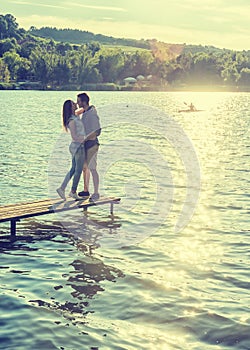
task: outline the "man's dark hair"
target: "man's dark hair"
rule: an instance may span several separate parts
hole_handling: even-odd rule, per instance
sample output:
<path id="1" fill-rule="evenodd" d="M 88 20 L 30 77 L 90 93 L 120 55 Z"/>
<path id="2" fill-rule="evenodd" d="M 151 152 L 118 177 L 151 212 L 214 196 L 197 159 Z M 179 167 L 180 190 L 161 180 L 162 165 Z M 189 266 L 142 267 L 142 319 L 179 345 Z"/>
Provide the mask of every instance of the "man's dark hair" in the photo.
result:
<path id="1" fill-rule="evenodd" d="M 86 102 L 88 105 L 89 101 L 89 96 L 85 93 L 81 93 L 76 96 L 83 102 Z"/>

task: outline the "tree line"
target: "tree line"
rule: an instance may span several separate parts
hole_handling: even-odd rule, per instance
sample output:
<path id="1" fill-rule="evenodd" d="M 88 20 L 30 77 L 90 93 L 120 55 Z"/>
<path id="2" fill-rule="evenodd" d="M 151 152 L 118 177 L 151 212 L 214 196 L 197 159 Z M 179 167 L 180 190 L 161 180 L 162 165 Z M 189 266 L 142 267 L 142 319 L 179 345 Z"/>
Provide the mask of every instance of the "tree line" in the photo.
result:
<path id="1" fill-rule="evenodd" d="M 250 51 L 237 51 L 201 46 L 195 46 L 168 44 L 155 40 L 139 41 L 139 43 L 127 41 L 128 46 L 126 50 L 117 46 L 118 41 L 112 46 L 105 46 L 102 41 L 90 40 L 93 36 L 89 35 L 89 39 L 79 43 L 81 31 L 72 31 L 78 37 L 69 41 L 70 30 L 58 30 L 52 27 L 50 31 L 61 35 L 56 40 L 51 38 L 37 36 L 37 30 L 34 26 L 28 31 L 20 28 L 13 14 L 0 15 L 0 82 L 15 82 L 26 81 L 39 82 L 42 88 L 62 88 L 81 87 L 87 84 L 122 84 L 124 78 L 142 76 L 146 79 L 139 81 L 138 87 L 156 88 L 161 89 L 172 86 L 191 85 L 211 85 L 250 86 Z M 138 46 L 132 50 L 131 46 Z M 120 38 L 120 43 L 125 44 Z"/>
<path id="2" fill-rule="evenodd" d="M 67 42 L 75 44 L 81 44 L 88 43 L 93 41 L 97 41 L 101 44 L 121 45 L 149 49 L 150 45 L 149 40 L 140 39 L 142 40 L 119 38 L 115 38 L 111 36 L 108 36 L 100 34 L 95 34 L 91 32 L 87 31 L 66 28 L 64 29 L 58 29 L 55 27 L 46 27 L 36 28 L 35 26 L 31 26 L 28 32 L 33 35 L 39 37 L 51 39 L 62 42 Z"/>

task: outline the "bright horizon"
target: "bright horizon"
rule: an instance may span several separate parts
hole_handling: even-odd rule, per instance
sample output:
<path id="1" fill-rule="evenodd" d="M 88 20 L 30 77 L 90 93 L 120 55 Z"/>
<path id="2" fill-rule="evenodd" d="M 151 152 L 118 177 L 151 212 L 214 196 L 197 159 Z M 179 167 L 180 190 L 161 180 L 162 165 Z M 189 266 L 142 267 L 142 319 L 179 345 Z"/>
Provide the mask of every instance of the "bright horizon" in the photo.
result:
<path id="1" fill-rule="evenodd" d="M 1 0 L 1 6 L 0 13 L 4 15 L 8 13 L 12 14 L 21 28 L 28 29 L 32 26 L 39 28 L 46 26 L 60 28 L 78 29 L 119 38 L 144 39 L 156 39 L 167 43 L 178 44 L 211 45 L 216 47 L 237 50 L 249 50 L 250 29 L 249 25 L 250 17 L 250 5 L 249 0 L 204 0 L 169 0 L 155 0 L 152 5 L 143 0 L 110 0 L 80 1 L 74 2 L 55 0 L 44 0 L 36 4 L 30 0 Z"/>

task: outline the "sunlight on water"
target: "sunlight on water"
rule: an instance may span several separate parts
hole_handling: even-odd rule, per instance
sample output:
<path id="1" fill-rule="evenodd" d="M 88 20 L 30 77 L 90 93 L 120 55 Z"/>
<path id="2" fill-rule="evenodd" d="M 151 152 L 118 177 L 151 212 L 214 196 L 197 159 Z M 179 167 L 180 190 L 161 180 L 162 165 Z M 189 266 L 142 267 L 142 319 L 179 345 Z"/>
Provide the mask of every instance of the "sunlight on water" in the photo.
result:
<path id="1" fill-rule="evenodd" d="M 1 296 L 0 300 L 1 320 L 1 346 L 5 349 L 107 349 L 174 350 L 221 349 L 250 350 L 249 287 L 249 148 L 250 98 L 248 93 L 146 92 L 90 92 L 92 103 L 97 107 L 103 127 L 100 139 L 99 164 L 101 194 L 121 197 L 121 203 L 115 206 L 115 214 L 111 216 L 106 205 L 83 212 L 77 210 L 22 220 L 17 225 L 18 239 L 12 241 L 5 236 L 9 231 L 9 224 L 1 224 L 0 254 Z M 2 91 L 0 95 L 1 109 L 1 205 L 58 196 L 55 191 L 70 166 L 69 136 L 61 130 L 61 106 L 66 98 L 76 98 L 76 92 Z M 192 102 L 201 112 L 193 113 L 178 112 Z M 82 179 L 78 189 L 83 187 Z"/>

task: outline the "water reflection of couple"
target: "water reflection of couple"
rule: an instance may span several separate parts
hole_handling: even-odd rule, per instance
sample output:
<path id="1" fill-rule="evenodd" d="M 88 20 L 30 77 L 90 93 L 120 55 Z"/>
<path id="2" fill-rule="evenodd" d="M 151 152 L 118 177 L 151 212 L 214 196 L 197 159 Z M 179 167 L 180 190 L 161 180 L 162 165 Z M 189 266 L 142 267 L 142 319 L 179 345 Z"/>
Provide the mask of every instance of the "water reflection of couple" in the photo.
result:
<path id="1" fill-rule="evenodd" d="M 75 268 L 70 274 L 68 279 L 67 284 L 71 286 L 74 291 L 71 293 L 73 297 L 82 300 L 84 296 L 88 298 L 91 298 L 97 293 L 104 290 L 101 284 L 102 281 L 116 281 L 117 278 L 122 278 L 125 276 L 123 272 L 117 268 L 105 264 L 99 259 L 95 257 L 90 255 L 86 255 L 80 259 L 75 260 L 70 264 Z"/>
<path id="2" fill-rule="evenodd" d="M 71 178 L 73 177 L 71 190 L 69 196 L 75 199 L 78 199 L 89 196 L 89 171 L 91 172 L 93 181 L 94 192 L 90 198 L 91 201 L 96 201 L 99 197 L 99 176 L 96 168 L 97 166 L 97 155 L 99 146 L 98 137 L 100 135 L 101 129 L 98 115 L 94 106 L 89 104 L 89 97 L 85 92 L 77 95 L 77 103 L 71 100 L 65 100 L 63 107 L 63 125 L 66 131 L 70 130 L 72 141 L 69 147 L 69 149 L 72 156 L 72 163 L 71 168 L 65 177 L 61 185 L 57 190 L 57 192 L 62 199 L 66 200 L 65 190 Z M 83 171 L 84 183 L 84 191 L 77 193 L 77 188 Z M 83 109 L 80 115 L 77 113 L 78 106 Z"/>

